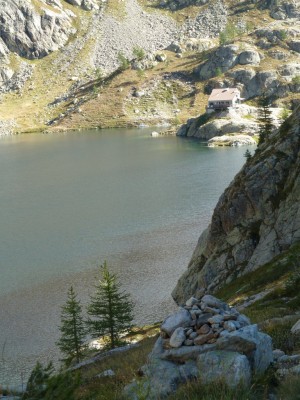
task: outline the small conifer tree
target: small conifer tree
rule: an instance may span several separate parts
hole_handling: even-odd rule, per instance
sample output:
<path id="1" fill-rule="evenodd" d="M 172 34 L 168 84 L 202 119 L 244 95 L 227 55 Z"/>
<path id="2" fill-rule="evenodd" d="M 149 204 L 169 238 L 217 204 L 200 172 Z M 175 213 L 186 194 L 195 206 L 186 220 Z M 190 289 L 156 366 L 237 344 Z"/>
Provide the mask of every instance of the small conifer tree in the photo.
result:
<path id="1" fill-rule="evenodd" d="M 91 302 L 88 308 L 88 313 L 93 319 L 88 319 L 89 333 L 94 337 L 108 336 L 108 348 L 114 348 L 120 344 L 120 335 L 128 330 L 132 327 L 133 315 L 133 303 L 130 299 L 130 295 L 121 290 L 121 286 L 115 274 L 109 272 L 106 262 L 101 267 L 101 278 L 95 286 L 96 290 L 95 295 L 91 297 Z"/>
<path id="2" fill-rule="evenodd" d="M 259 144 L 263 143 L 266 139 L 272 132 L 273 126 L 272 113 L 269 106 L 269 102 L 268 99 L 264 93 L 259 100 L 259 105 L 260 107 L 258 111 L 258 122 L 260 127 L 259 128 Z"/>
<path id="3" fill-rule="evenodd" d="M 39 400 L 43 399 L 46 393 L 47 389 L 47 383 L 54 371 L 54 367 L 51 361 L 45 368 L 40 362 L 37 362 L 34 368 L 31 373 L 26 386 L 26 390 L 22 396 L 22 400 Z"/>
<path id="4" fill-rule="evenodd" d="M 248 162 L 250 159 L 251 159 L 252 155 L 250 151 L 249 150 L 248 148 L 244 154 L 244 156 Z"/>
<path id="5" fill-rule="evenodd" d="M 24 400 L 75 400 L 75 392 L 80 384 L 80 374 L 68 371 L 63 371 L 53 376 L 54 368 L 51 362 L 45 367 L 40 363 L 38 362 L 32 371 L 27 383 L 26 390 L 21 399 Z"/>
<path id="6" fill-rule="evenodd" d="M 68 291 L 67 300 L 66 304 L 62 307 L 61 318 L 61 325 L 59 328 L 61 333 L 61 337 L 56 343 L 59 348 L 66 356 L 64 360 L 68 365 L 74 357 L 77 363 L 81 360 L 83 356 L 85 333 L 85 324 L 82 315 L 82 308 L 79 301 L 77 300 L 77 296 L 72 286 Z"/>

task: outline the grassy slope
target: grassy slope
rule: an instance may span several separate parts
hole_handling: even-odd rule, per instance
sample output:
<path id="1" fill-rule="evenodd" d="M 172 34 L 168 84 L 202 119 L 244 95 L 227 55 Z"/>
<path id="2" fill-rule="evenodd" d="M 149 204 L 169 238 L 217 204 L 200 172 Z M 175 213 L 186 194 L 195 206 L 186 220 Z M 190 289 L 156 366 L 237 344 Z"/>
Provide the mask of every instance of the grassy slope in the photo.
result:
<path id="1" fill-rule="evenodd" d="M 167 120 L 176 124 L 184 122 L 189 118 L 201 114 L 205 108 L 207 97 L 204 93 L 205 82 L 199 82 L 193 74 L 193 69 L 209 56 L 209 52 L 200 54 L 192 52 L 183 54 L 183 58 L 176 58 L 174 53 L 167 52 L 167 62 L 160 63 L 152 69 L 146 71 L 144 75 L 132 70 L 128 70 L 115 77 L 109 84 L 102 88 L 99 81 L 91 81 L 88 87 L 78 98 L 86 96 L 85 103 L 80 107 L 82 112 L 73 114 L 64 118 L 54 129 L 69 129 L 105 127 L 118 127 L 138 125 L 142 123 L 154 125 L 162 121 Z M 73 75 L 78 76 L 78 61 L 83 65 L 89 64 L 89 48 L 94 44 L 90 41 L 86 43 L 76 58 L 71 61 L 70 67 L 66 70 L 57 67 L 61 62 L 61 52 L 56 52 L 41 60 L 29 61 L 34 67 L 33 78 L 27 82 L 21 95 L 17 93 L 11 93 L 4 96 L 0 110 L 0 119 L 16 118 L 19 132 L 39 131 L 47 128 L 45 123 L 65 112 L 71 102 L 61 103 L 55 107 L 47 107 L 53 100 L 69 90 L 73 83 L 70 79 Z M 254 5 L 244 3 L 239 4 L 229 1 L 230 9 L 230 21 L 235 21 L 241 18 L 252 23 L 256 26 L 263 26 L 271 21 L 267 11 L 258 11 Z M 183 73 L 191 83 L 193 87 L 190 91 L 182 90 L 181 82 L 175 77 L 171 80 L 174 94 L 178 97 L 178 102 L 175 106 L 171 100 L 171 92 L 165 89 L 165 74 L 173 74 L 177 72 Z M 146 96 L 136 105 L 125 100 L 134 87 L 141 88 L 151 88 L 154 79 L 162 82 L 151 96 Z M 78 31 L 76 36 L 82 37 L 86 32 L 90 14 L 70 5 L 63 4 L 77 14 L 75 22 Z M 184 22 L 187 17 L 194 16 L 199 11 L 199 7 L 188 7 L 176 12 L 158 9 L 163 13 L 170 15 L 180 23 Z M 110 0 L 107 7 L 106 12 L 121 20 L 124 12 L 124 4 L 118 0 Z M 283 63 L 266 56 L 259 67 L 254 68 L 259 70 L 275 68 Z M 158 11 L 154 3 L 147 0 L 139 0 L 147 12 Z M 246 35 L 236 40 L 236 44 L 242 49 L 252 38 Z M 12 55 L 12 63 L 17 66 L 22 61 L 18 56 Z M 148 110 L 157 109 L 161 112 L 159 116 L 153 116 Z M 244 13 L 245 4 L 250 12 Z M 214 79 L 222 79 L 223 75 Z M 35 0 L 36 6 L 40 3 Z M 175 113 L 174 109 L 181 110 Z M 140 112 L 135 112 L 136 107 Z"/>
<path id="2" fill-rule="evenodd" d="M 194 68 L 209 57 L 209 51 L 200 54 L 195 52 L 183 53 L 183 57 L 178 59 L 174 53 L 167 52 L 167 61 L 159 64 L 152 69 L 147 70 L 142 77 L 137 71 L 128 70 L 119 75 L 108 85 L 101 89 L 96 85 L 92 87 L 88 95 L 89 99 L 81 108 L 82 112 L 73 114 L 64 118 L 53 130 L 67 129 L 135 126 L 141 123 L 154 125 L 166 120 L 174 124 L 183 123 L 189 118 L 196 116 L 204 112 L 208 97 L 204 92 L 205 82 L 200 82 L 193 73 Z M 126 101 L 134 86 L 139 89 L 150 88 L 154 79 L 164 81 L 165 74 L 172 74 L 180 72 L 191 81 L 194 88 L 190 93 L 179 93 L 177 79 L 173 79 L 174 92 L 178 98 L 178 104 L 174 105 L 170 100 L 170 92 L 169 94 L 161 84 L 153 96 L 146 97 L 135 106 Z M 269 16 L 268 11 L 257 10 L 254 5 L 247 5 L 248 12 L 243 15 L 245 5 L 238 5 L 234 2 L 228 2 L 230 7 L 230 21 L 237 22 L 241 17 L 255 26 L 263 26 L 274 21 Z M 199 7 L 188 7 L 175 12 L 160 9 L 161 12 L 175 18 L 178 23 L 184 22 L 187 17 L 192 17 L 199 13 Z M 283 65 L 282 61 L 269 57 L 266 52 L 264 59 L 259 66 L 252 68 L 258 71 L 274 69 Z M 253 42 L 251 35 L 245 35 L 236 39 L 235 43 L 242 50 L 247 43 Z M 149 12 L 158 10 L 154 3 L 147 0 L 140 0 L 140 4 Z M 161 116 L 154 117 L 149 114 L 149 110 L 154 108 L 161 110 Z M 293 94 L 286 99 L 287 103 L 292 99 L 300 96 Z M 214 79 L 224 79 L 224 74 Z M 240 69 L 239 65 L 230 70 Z M 137 108 L 139 112 L 138 115 L 133 111 Z M 179 109 L 179 113 L 174 113 L 174 109 Z M 219 41 L 215 40 L 216 47 Z M 112 11 L 114 14 L 114 9 L 111 5 Z M 284 41 L 281 45 L 285 47 Z M 67 102 L 66 107 L 70 106 Z M 278 47 L 281 51 L 282 47 Z"/>
<path id="3" fill-rule="evenodd" d="M 70 79 L 73 75 L 73 72 L 78 65 L 78 60 L 74 61 L 68 69 L 64 71 L 58 69 L 60 53 L 55 52 L 40 60 L 25 61 L 34 67 L 32 78 L 26 82 L 24 89 L 19 93 L 15 92 L 6 94 L 2 98 L 0 113 L 0 120 L 15 119 L 18 125 L 17 131 L 24 133 L 25 132 L 40 131 L 45 129 L 45 122 L 53 118 L 63 111 L 63 108 L 49 108 L 48 104 L 67 90 L 71 84 Z M 74 26 L 77 30 L 77 35 L 84 35 L 89 18 L 89 13 L 83 11 L 65 2 L 64 7 L 73 11 L 77 16 L 74 22 Z M 88 53 L 89 42 L 87 44 L 78 55 L 78 59 L 85 59 Z M 19 66 L 22 60 L 19 56 L 12 54 L 11 61 L 13 66 Z M 36 7 L 40 4 L 35 2 Z M 70 41 L 74 40 L 71 37 Z"/>

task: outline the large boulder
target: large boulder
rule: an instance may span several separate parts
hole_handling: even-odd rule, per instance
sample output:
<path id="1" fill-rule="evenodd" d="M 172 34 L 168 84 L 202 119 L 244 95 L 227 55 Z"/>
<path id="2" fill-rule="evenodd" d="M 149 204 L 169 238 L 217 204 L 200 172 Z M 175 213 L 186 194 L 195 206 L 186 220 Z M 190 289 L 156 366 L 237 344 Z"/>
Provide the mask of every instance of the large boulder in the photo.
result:
<path id="1" fill-rule="evenodd" d="M 222 381 L 226 383 L 230 387 L 236 387 L 240 384 L 247 386 L 249 386 L 251 381 L 251 369 L 247 357 L 237 352 L 231 351 L 213 351 L 199 355 L 197 362 L 198 369 L 202 372 L 198 374 L 202 383 L 206 384 L 209 383 L 216 383 Z"/>
<path id="2" fill-rule="evenodd" d="M 161 326 L 161 330 L 171 336 L 176 329 L 176 328 L 189 326 L 189 325 L 191 321 L 191 317 L 190 313 L 186 310 L 181 308 L 178 312 L 167 317 L 164 321 Z"/>
<path id="3" fill-rule="evenodd" d="M 273 0 L 271 1 L 270 10 L 270 14 L 272 18 L 279 20 L 284 20 L 288 18 L 300 18 L 300 6 L 299 1 L 295 0 L 286 0 L 278 2 L 277 0 Z"/>
<path id="4" fill-rule="evenodd" d="M 216 348 L 220 350 L 237 351 L 247 356 L 253 370 L 258 373 L 264 372 L 266 370 L 273 360 L 272 343 L 271 337 L 258 331 L 257 325 L 250 325 L 240 329 L 226 333 L 217 341 Z"/>
<path id="5" fill-rule="evenodd" d="M 198 75 L 201 80 L 205 80 L 211 78 L 215 76 L 220 72 L 224 72 L 228 70 L 233 67 L 237 63 L 238 59 L 238 46 L 234 45 L 227 45 L 218 48 L 211 56 L 208 61 L 205 62 L 199 66 L 195 69 L 195 73 Z"/>
<path id="6" fill-rule="evenodd" d="M 257 65 L 260 63 L 260 56 L 258 52 L 253 50 L 248 50 L 246 51 L 242 51 L 244 52 L 240 53 L 238 59 L 238 63 L 242 65 L 250 64 Z"/>
<path id="7" fill-rule="evenodd" d="M 212 139 L 208 140 L 208 146 L 212 147 L 219 146 L 230 146 L 232 147 L 237 146 L 252 145 L 256 145 L 256 142 L 251 136 L 238 134 L 239 135 L 225 135 L 213 137 Z"/>

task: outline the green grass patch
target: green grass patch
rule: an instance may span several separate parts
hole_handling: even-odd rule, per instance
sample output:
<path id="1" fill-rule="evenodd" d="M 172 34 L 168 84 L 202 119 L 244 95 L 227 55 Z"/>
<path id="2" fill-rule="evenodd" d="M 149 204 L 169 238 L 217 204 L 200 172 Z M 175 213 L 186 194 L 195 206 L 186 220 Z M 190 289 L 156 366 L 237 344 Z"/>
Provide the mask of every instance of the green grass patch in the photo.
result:
<path id="1" fill-rule="evenodd" d="M 298 242 L 290 247 L 290 249 L 282 253 L 276 257 L 270 262 L 247 274 L 236 279 L 229 284 L 224 286 L 215 294 L 221 298 L 232 303 L 239 301 L 240 299 L 259 292 L 267 288 L 276 288 L 276 285 L 282 285 L 282 283 L 288 280 L 292 275 L 299 264 L 300 256 L 300 243 Z"/>
<path id="2" fill-rule="evenodd" d="M 231 389 L 224 383 L 220 381 L 218 384 L 202 384 L 200 380 L 199 381 L 191 382 L 185 385 L 181 386 L 175 394 L 168 397 L 169 400 L 237 400 L 235 399 L 244 400 L 257 399 L 256 395 L 255 393 L 251 394 L 251 390 L 249 388 L 239 387 L 235 389 Z"/>
<path id="3" fill-rule="evenodd" d="M 300 381 L 299 377 L 295 376 L 289 376 L 282 382 L 280 386 L 278 391 L 279 399 L 288 400 L 300 400 Z"/>
<path id="4" fill-rule="evenodd" d="M 82 369 L 81 374 L 82 384 L 77 394 L 78 400 L 86 400 L 90 399 L 97 400 L 118 400 L 122 399 L 122 394 L 124 386 L 130 383 L 135 378 L 138 376 L 140 367 L 146 363 L 148 354 L 150 353 L 157 337 L 145 338 L 140 342 L 140 346 L 132 349 L 125 352 L 112 354 L 95 363 L 89 367 Z M 112 377 L 97 377 L 98 374 L 109 369 L 113 370 L 116 375 Z"/>

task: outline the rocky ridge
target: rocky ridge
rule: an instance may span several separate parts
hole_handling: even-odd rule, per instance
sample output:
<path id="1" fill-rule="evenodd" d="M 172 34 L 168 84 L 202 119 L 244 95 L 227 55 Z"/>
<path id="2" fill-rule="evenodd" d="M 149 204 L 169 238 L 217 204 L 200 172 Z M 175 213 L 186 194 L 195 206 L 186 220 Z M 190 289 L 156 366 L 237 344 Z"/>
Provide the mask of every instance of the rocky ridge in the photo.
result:
<path id="1" fill-rule="evenodd" d="M 161 334 L 148 358 L 148 363 L 141 369 L 144 376 L 142 382 L 134 382 L 124 389 L 130 399 L 138 399 L 142 389 L 143 394 L 147 393 L 147 399 L 163 398 L 175 391 L 178 385 L 199 377 L 203 383 L 217 382 L 223 379 L 230 387 L 235 387 L 242 382 L 245 386 L 250 385 L 252 373 L 261 373 L 265 371 L 273 360 L 272 343 L 271 337 L 259 331 L 256 325 L 251 325 L 248 318 L 218 299 L 210 295 L 205 295 L 199 299 L 192 297 L 175 313 L 167 317 L 161 326 Z"/>
<path id="2" fill-rule="evenodd" d="M 182 125 L 176 133 L 177 136 L 192 137 L 208 141 L 208 145 L 214 146 L 218 145 L 222 146 L 249 145 L 254 145 L 258 142 L 253 138 L 258 137 L 259 129 L 259 124 L 257 120 L 258 116 L 258 111 L 257 107 L 242 104 L 237 107 L 228 109 L 224 111 L 211 114 L 204 114 L 199 117 L 189 119 L 186 124 Z M 284 111 L 282 108 L 274 108 L 270 107 L 272 121 L 274 128 L 278 128 L 281 123 L 283 122 L 281 116 Z"/>
<path id="3" fill-rule="evenodd" d="M 299 206 L 300 190 L 300 128 L 299 124 L 300 114 L 300 106 L 282 126 L 279 131 L 270 136 L 266 142 L 260 145 L 256 153 L 246 164 L 220 198 L 214 211 L 210 225 L 201 235 L 187 270 L 180 279 L 173 293 L 174 300 L 181 303 L 199 290 L 214 292 L 223 285 L 230 282 L 235 278 L 253 270 L 273 259 L 277 255 L 286 250 L 294 243 L 300 240 L 300 210 Z"/>

